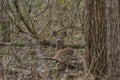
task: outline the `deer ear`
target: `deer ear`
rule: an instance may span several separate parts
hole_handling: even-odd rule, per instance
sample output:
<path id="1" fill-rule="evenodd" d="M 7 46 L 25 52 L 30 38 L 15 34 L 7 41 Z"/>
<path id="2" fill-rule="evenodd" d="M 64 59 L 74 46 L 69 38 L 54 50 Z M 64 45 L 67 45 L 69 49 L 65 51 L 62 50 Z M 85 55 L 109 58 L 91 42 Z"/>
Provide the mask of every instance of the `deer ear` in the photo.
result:
<path id="1" fill-rule="evenodd" d="M 57 32 L 55 31 L 54 30 L 52 34 L 54 35 L 52 36 L 57 36 Z"/>
<path id="2" fill-rule="evenodd" d="M 62 34 L 64 37 L 67 36 L 67 32 L 65 30 Z"/>

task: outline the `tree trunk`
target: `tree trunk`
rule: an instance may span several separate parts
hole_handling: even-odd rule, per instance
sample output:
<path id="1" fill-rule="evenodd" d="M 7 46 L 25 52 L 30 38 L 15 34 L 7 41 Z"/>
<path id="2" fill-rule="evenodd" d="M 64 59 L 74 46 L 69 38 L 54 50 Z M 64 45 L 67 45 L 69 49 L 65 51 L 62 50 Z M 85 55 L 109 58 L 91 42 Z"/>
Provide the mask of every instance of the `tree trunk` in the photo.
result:
<path id="1" fill-rule="evenodd" d="M 88 68 L 91 72 L 95 78 L 95 80 L 101 80 L 105 79 L 109 77 L 109 79 L 107 80 L 119 80 L 120 78 L 120 43 L 120 36 L 119 15 L 119 11 L 118 0 L 86 0 L 85 5 L 85 32 L 86 50 L 86 64 Z"/>
<path id="2" fill-rule="evenodd" d="M 106 11 L 105 7 L 106 9 L 105 1 L 103 0 L 86 0 L 85 5 L 86 5 L 85 12 L 85 34 L 86 46 L 87 44 L 86 48 L 87 52 L 86 53 L 86 62 L 88 69 L 90 69 L 91 72 L 95 78 L 95 80 L 103 80 L 103 77 L 104 79 L 107 72 L 107 56 L 106 51 L 107 53 L 106 44 L 106 30 L 107 32 L 106 23 L 106 16 L 105 9 Z"/>
<path id="3" fill-rule="evenodd" d="M 0 3 L 0 18 L 1 30 L 2 42 L 10 42 L 10 22 L 9 18 L 4 10 L 4 9 L 8 10 L 7 7 L 7 3 L 3 0 L 1 0 Z"/>
<path id="4" fill-rule="evenodd" d="M 108 61 L 109 65 L 108 63 L 108 70 L 109 76 L 108 80 L 120 80 L 120 28 L 119 21 L 120 23 L 119 13 L 120 15 L 119 10 L 119 8 L 118 1 L 120 2 L 119 0 L 110 0 L 106 0 L 107 10 L 106 9 L 107 16 L 106 14 L 107 18 L 107 42 L 108 46 L 107 47 Z"/>
<path id="5" fill-rule="evenodd" d="M 120 14 L 120 0 L 118 0 L 119 12 L 119 16 Z M 120 19 L 120 16 L 119 17 Z"/>
<path id="6" fill-rule="evenodd" d="M 5 1 L 7 0 L 3 1 L 5 0 L 0 0 L 0 28 L 1 26 L 0 35 L 1 41 L 2 43 L 9 42 L 10 42 L 10 21 L 8 16 L 4 10 L 4 9 L 8 10 L 6 2 Z M 11 59 L 10 57 L 12 57 L 8 54 L 10 54 L 10 50 L 9 52 L 10 47 L 0 46 L 0 56 L 1 54 L 0 58 L 1 62 L 5 64 L 2 64 L 5 66 L 10 62 L 7 60 Z M 8 59 L 6 60 L 4 59 Z"/>

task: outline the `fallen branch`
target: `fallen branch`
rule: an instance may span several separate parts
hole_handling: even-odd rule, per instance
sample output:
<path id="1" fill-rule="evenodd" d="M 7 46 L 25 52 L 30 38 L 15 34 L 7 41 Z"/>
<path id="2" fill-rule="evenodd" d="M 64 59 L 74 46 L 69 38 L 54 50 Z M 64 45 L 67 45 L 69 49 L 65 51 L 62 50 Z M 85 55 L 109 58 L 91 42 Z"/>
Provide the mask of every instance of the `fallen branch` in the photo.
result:
<path id="1" fill-rule="evenodd" d="M 0 46 L 17 46 L 21 47 L 28 46 L 34 46 L 36 44 L 34 43 L 26 43 L 28 42 L 20 43 L 21 42 L 17 43 L 18 42 L 14 43 L 6 43 L 0 42 Z M 39 41 L 39 45 L 46 46 L 56 47 L 56 44 L 52 42 L 45 40 L 41 41 Z M 83 44 L 78 44 L 80 45 L 76 44 L 65 44 L 65 47 L 71 47 L 76 49 L 81 48 L 85 48 L 85 45 Z"/>

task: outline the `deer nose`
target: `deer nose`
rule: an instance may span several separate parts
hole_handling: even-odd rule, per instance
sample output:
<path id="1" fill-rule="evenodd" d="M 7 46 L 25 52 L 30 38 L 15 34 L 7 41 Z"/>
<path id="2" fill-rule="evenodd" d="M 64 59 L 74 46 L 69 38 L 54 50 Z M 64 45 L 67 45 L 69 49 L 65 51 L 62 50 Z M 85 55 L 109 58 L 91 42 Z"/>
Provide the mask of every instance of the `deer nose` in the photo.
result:
<path id="1" fill-rule="evenodd" d="M 57 41 L 61 41 L 61 37 L 59 37 L 61 36 L 57 37 Z"/>
<path id="2" fill-rule="evenodd" d="M 58 42 L 59 41 L 62 39 L 58 38 Z"/>

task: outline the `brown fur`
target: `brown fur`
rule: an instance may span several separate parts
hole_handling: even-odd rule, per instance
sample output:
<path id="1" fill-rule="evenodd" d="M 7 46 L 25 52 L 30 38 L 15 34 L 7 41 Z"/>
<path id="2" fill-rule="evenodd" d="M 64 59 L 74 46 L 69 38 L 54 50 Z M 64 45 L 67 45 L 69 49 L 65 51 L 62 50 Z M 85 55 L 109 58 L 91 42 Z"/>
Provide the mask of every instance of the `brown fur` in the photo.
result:
<path id="1" fill-rule="evenodd" d="M 68 47 L 67 48 L 61 49 L 57 51 L 55 56 L 54 57 L 54 58 L 64 62 L 65 61 L 67 61 L 73 59 L 75 56 L 74 50 L 72 48 Z"/>

